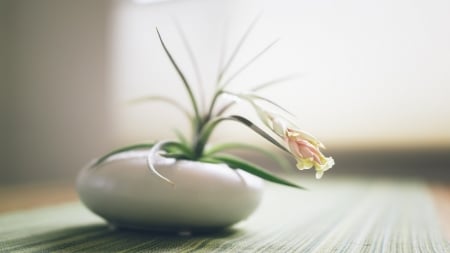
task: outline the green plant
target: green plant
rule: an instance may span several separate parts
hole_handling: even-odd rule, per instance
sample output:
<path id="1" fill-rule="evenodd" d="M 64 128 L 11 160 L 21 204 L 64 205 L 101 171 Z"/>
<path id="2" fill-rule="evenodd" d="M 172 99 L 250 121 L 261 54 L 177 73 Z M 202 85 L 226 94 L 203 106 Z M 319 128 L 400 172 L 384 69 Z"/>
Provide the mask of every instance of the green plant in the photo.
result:
<path id="1" fill-rule="evenodd" d="M 298 188 L 302 187 L 277 176 L 256 165 L 232 156 L 223 154 L 223 152 L 233 148 L 243 148 L 252 149 L 263 153 L 279 161 L 281 160 L 271 153 L 257 147 L 245 144 L 232 143 L 217 145 L 207 149 L 206 146 L 212 133 L 221 122 L 232 121 L 239 123 L 249 128 L 282 150 L 295 157 L 298 169 L 308 169 L 315 166 L 317 179 L 321 177 L 323 173 L 335 164 L 331 157 L 325 157 L 319 149 L 324 147 L 316 138 L 296 128 L 294 124 L 283 115 L 271 111 L 260 104 L 262 102 L 279 109 L 284 114 L 290 114 L 287 110 L 267 98 L 257 95 L 257 91 L 290 79 L 287 77 L 275 80 L 255 86 L 249 93 L 238 93 L 232 92 L 227 89 L 232 80 L 274 45 L 276 41 L 272 42 L 227 79 L 223 80 L 225 75 L 256 22 L 256 19 L 249 27 L 237 45 L 232 54 L 220 71 L 217 77 L 215 92 L 206 109 L 202 110 L 190 84 L 167 47 L 158 29 L 156 29 L 157 35 L 166 54 L 176 71 L 182 82 L 191 102 L 192 112 L 187 111 L 177 102 L 168 97 L 158 96 L 149 96 L 137 99 L 132 102 L 153 101 L 161 101 L 177 107 L 188 117 L 192 125 L 192 138 L 189 140 L 179 132 L 177 132 L 178 140 L 174 141 L 164 141 L 153 143 L 145 143 L 132 145 L 115 150 L 98 159 L 94 166 L 98 165 L 114 154 L 136 149 L 149 148 L 148 161 L 148 166 L 150 170 L 164 180 L 172 184 L 171 180 L 159 174 L 153 163 L 154 156 L 158 153 L 166 157 L 212 163 L 224 163 L 233 168 L 239 168 L 259 177 L 272 182 Z M 236 101 L 229 102 L 219 107 L 218 102 L 224 95 L 231 95 L 238 101 L 245 101 L 251 105 L 269 131 L 259 127 L 245 117 L 238 115 L 226 115 L 228 109 L 234 105 Z M 191 60 L 198 73 L 198 68 L 189 45 L 181 29 L 180 30 L 184 43 L 191 56 Z"/>

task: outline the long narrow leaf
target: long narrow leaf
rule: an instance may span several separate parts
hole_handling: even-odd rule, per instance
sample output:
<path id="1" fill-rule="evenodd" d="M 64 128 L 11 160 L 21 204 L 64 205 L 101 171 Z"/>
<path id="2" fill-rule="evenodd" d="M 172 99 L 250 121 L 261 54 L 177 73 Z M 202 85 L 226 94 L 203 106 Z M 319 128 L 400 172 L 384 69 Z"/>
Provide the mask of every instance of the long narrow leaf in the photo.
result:
<path id="1" fill-rule="evenodd" d="M 241 123 L 245 125 L 258 134 L 278 147 L 282 150 L 288 153 L 291 153 L 286 148 L 271 136 L 263 130 L 249 120 L 241 116 L 235 115 L 233 115 L 226 118 L 225 119 L 233 120 Z"/>
<path id="2" fill-rule="evenodd" d="M 187 91 L 191 101 L 197 119 L 200 119 L 200 116 L 198 106 L 196 102 L 196 100 L 191 88 L 185 76 L 175 61 L 164 42 L 159 31 L 157 27 L 156 29 L 157 33 L 162 46 L 165 52 L 175 69 L 182 81 Z"/>
<path id="3" fill-rule="evenodd" d="M 267 103 L 271 104 L 276 107 L 293 117 L 295 117 L 295 115 L 291 112 L 282 106 L 272 100 L 269 99 L 258 95 L 252 94 L 251 93 L 250 97 L 267 102 Z"/>
<path id="4" fill-rule="evenodd" d="M 269 158 L 275 162 L 282 168 L 287 171 L 288 171 L 290 167 L 291 167 L 289 163 L 284 159 L 278 155 L 272 152 L 267 150 L 253 145 L 240 143 L 227 143 L 223 144 L 220 144 L 213 147 L 208 150 L 205 154 L 206 157 L 214 155 L 221 152 L 229 150 L 240 149 L 251 150 L 259 153 Z"/>
<path id="5" fill-rule="evenodd" d="M 216 126 L 223 121 L 232 120 L 240 123 L 245 125 L 258 134 L 282 150 L 290 154 L 289 150 L 287 149 L 270 135 L 247 119 L 241 116 L 237 115 L 233 115 L 226 117 L 220 117 L 215 119 L 211 121 L 206 125 L 201 133 L 199 139 L 197 147 L 196 145 L 196 150 L 194 150 L 194 154 L 202 154 L 205 146 L 208 140 Z"/>
<path id="6" fill-rule="evenodd" d="M 220 83 L 224 75 L 229 68 L 231 64 L 237 55 L 241 48 L 244 43 L 256 24 L 261 16 L 261 14 L 258 14 L 249 26 L 242 37 L 241 38 L 233 51 L 232 55 L 231 56 L 226 63 L 223 68 L 219 73 L 217 80 L 217 83 Z"/>
<path id="7" fill-rule="evenodd" d="M 246 100 L 247 101 L 254 106 L 252 99 L 253 100 L 261 100 L 273 105 L 286 113 L 292 116 L 294 116 L 293 113 L 292 113 L 277 103 L 272 100 L 269 99 L 255 94 L 243 94 L 235 93 L 227 91 L 223 91 L 223 93 L 235 96 L 240 99 Z"/>
<path id="8" fill-rule="evenodd" d="M 205 96 L 204 92 L 205 90 L 203 85 L 203 81 L 201 75 L 200 69 L 198 63 L 194 54 L 191 46 L 180 24 L 177 19 L 174 18 L 174 22 L 180 36 L 183 42 L 185 48 L 188 54 L 195 73 L 198 85 L 200 98 L 201 100 L 201 107 L 204 108 L 205 104 Z"/>
<path id="9" fill-rule="evenodd" d="M 298 77 L 298 75 L 291 75 L 289 76 L 288 76 L 272 80 L 261 84 L 251 89 L 251 91 L 255 92 L 280 83 L 294 79 Z M 232 101 L 225 105 L 220 108 L 217 113 L 217 117 L 222 115 L 236 103 L 236 101 Z M 269 102 L 271 103 L 278 107 L 292 116 L 294 116 L 290 112 L 280 106 L 272 101 Z M 225 93 L 229 92 L 223 91 L 221 92 Z"/>
<path id="10" fill-rule="evenodd" d="M 223 28 L 224 33 L 223 37 L 221 41 L 222 42 L 221 45 L 219 58 L 217 74 L 216 87 L 217 88 L 222 77 L 221 78 L 221 73 L 224 68 L 225 52 L 226 54 L 228 31 L 228 23 L 229 22 L 225 21 L 224 30 Z"/>
<path id="11" fill-rule="evenodd" d="M 152 148 L 154 144 L 152 143 L 142 143 L 140 144 L 135 144 L 120 148 L 114 150 L 106 154 L 98 159 L 97 160 L 92 166 L 93 167 L 97 166 L 102 163 L 110 157 L 116 154 L 122 153 L 128 151 L 139 149 Z"/>
<path id="12" fill-rule="evenodd" d="M 164 102 L 171 105 L 175 107 L 181 111 L 190 119 L 191 119 L 191 116 L 189 112 L 180 104 L 176 101 L 170 98 L 162 96 L 152 95 L 154 96 L 147 96 L 131 100 L 130 103 L 134 104 L 139 103 L 150 101 L 159 101 Z"/>
<path id="13" fill-rule="evenodd" d="M 232 168 L 239 169 L 243 170 L 249 173 L 271 182 L 304 190 L 305 188 L 289 181 L 279 177 L 269 172 L 258 166 L 238 159 L 233 157 L 221 156 L 216 156 L 212 158 L 214 159 L 225 163 Z"/>
<path id="14" fill-rule="evenodd" d="M 186 156 L 185 154 L 181 153 L 169 153 L 171 154 L 165 153 L 167 154 L 161 154 L 163 157 L 176 159 L 177 160 L 192 160 L 191 158 Z"/>
<path id="15" fill-rule="evenodd" d="M 271 43 L 259 52 L 247 62 L 243 65 L 225 81 L 221 87 L 224 88 L 229 84 L 230 84 L 233 79 L 235 78 L 246 69 L 259 58 L 265 53 L 279 41 L 279 38 Z"/>
<path id="16" fill-rule="evenodd" d="M 253 91 L 258 91 L 269 87 L 277 84 L 295 79 L 299 77 L 301 75 L 297 74 L 292 74 L 286 76 L 271 80 L 258 85 L 257 85 L 250 90 Z"/>
<path id="17" fill-rule="evenodd" d="M 176 152 L 184 154 L 186 158 L 193 158 L 194 156 L 192 151 L 188 146 L 188 144 L 181 143 L 177 142 L 169 142 L 162 148 L 169 152 Z"/>
<path id="18" fill-rule="evenodd" d="M 222 107 L 222 108 L 219 109 L 217 113 L 217 116 L 221 116 L 222 115 L 235 104 L 236 104 L 236 101 L 231 101 L 233 102 L 230 102 Z"/>

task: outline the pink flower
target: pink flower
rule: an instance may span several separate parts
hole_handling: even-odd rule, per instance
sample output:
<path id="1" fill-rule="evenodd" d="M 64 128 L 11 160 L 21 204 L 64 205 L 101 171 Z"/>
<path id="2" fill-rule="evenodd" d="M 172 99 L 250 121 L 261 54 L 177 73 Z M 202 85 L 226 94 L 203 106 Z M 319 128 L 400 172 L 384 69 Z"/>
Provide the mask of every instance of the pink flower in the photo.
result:
<path id="1" fill-rule="evenodd" d="M 285 137 L 290 151 L 297 161 L 297 168 L 301 170 L 308 169 L 315 167 L 316 173 L 316 178 L 319 179 L 322 177 L 324 172 L 328 170 L 334 165 L 334 161 L 332 157 L 326 157 L 321 153 L 319 143 L 321 146 L 321 143 L 313 142 L 307 139 L 302 131 L 297 130 L 289 128 L 287 128 Z"/>
<path id="2" fill-rule="evenodd" d="M 320 148 L 325 148 L 323 144 L 316 138 L 310 134 L 295 128 L 293 123 L 289 121 L 284 117 L 278 114 L 265 109 L 250 100 L 251 103 L 257 112 L 263 123 L 274 133 L 284 140 L 291 153 L 297 161 L 296 167 L 301 170 L 308 169 L 314 167 L 316 171 L 316 178 L 319 179 L 323 176 L 324 172 L 330 169 L 334 165 L 334 161 L 332 157 L 326 157 L 321 153 Z"/>

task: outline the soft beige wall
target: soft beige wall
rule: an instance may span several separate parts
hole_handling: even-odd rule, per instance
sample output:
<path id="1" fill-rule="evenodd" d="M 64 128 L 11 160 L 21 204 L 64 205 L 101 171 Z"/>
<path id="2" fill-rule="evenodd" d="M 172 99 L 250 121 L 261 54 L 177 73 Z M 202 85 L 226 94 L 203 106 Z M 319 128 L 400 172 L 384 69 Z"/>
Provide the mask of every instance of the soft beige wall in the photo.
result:
<path id="1" fill-rule="evenodd" d="M 7 183 L 28 180 L 52 180 L 58 178 L 72 179 L 81 166 L 93 157 L 107 151 L 109 137 L 108 92 L 106 80 L 107 46 L 107 26 L 110 2 L 101 0 L 41 0 L 37 1 L 17 0 L 0 0 L 2 12 L 1 18 L 6 20 L 7 34 L 1 37 L 7 39 L 7 44 L 0 47 L 8 53 L 7 63 L 3 70 L 7 70 L 9 78 L 6 84 L 8 98 L 6 107 L 7 117 L 1 120 L 7 122 L 6 140 L 2 145 L 7 151 L 7 157 L 2 159 L 1 166 L 0 181 Z"/>
<path id="2" fill-rule="evenodd" d="M 7 166 L 5 161 L 7 156 L 6 151 L 6 118 L 7 108 L 6 97 L 7 99 L 6 90 L 6 85 L 7 79 L 5 75 L 6 73 L 6 49 L 5 45 L 6 35 L 6 14 L 5 1 L 0 1 L 0 144 L 0 162 L 0 170 L 4 170 Z"/>

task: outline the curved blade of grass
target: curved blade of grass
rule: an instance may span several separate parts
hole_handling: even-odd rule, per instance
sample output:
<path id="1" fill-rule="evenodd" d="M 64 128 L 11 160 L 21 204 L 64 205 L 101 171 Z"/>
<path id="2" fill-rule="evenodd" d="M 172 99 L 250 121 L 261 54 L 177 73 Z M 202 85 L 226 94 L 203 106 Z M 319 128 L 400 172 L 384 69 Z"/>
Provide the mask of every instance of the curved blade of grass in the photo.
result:
<path id="1" fill-rule="evenodd" d="M 135 144 L 120 148 L 114 150 L 104 155 L 98 159 L 97 160 L 92 166 L 93 167 L 97 166 L 102 163 L 110 157 L 116 154 L 117 154 L 132 150 L 148 148 L 152 148 L 154 144 L 152 143 L 142 143 L 140 144 Z"/>
<path id="2" fill-rule="evenodd" d="M 172 185 L 173 186 L 175 185 L 172 181 L 160 174 L 156 169 L 153 163 L 153 161 L 157 153 L 158 152 L 162 150 L 163 150 L 164 146 L 168 145 L 169 144 L 173 142 L 165 141 L 160 141 L 162 142 L 158 142 L 151 148 L 147 157 L 147 163 L 148 167 L 152 173 L 153 173 L 166 182 Z"/>
<path id="3" fill-rule="evenodd" d="M 257 85 L 250 90 L 253 91 L 253 92 L 261 90 L 277 84 L 295 79 L 299 77 L 301 75 L 299 74 L 292 74 L 286 76 L 271 80 L 258 85 Z"/>
<path id="4" fill-rule="evenodd" d="M 195 114 L 195 116 L 198 121 L 200 120 L 200 116 L 198 106 L 196 102 L 196 100 L 190 85 L 189 84 L 183 73 L 177 64 L 172 56 L 163 40 L 159 31 L 157 27 L 156 29 L 157 33 L 162 46 L 164 50 L 170 61 L 176 70 L 177 73 L 181 79 L 187 91 L 191 101 Z"/>
<path id="5" fill-rule="evenodd" d="M 176 101 L 170 98 L 162 96 L 152 95 L 154 96 L 147 96 L 139 98 L 134 99 L 129 101 L 129 103 L 133 104 L 145 102 L 150 101 L 158 101 L 165 102 L 175 107 L 181 111 L 190 119 L 191 119 L 191 116 L 189 112 L 180 104 Z"/>
<path id="6" fill-rule="evenodd" d="M 240 169 L 259 177 L 265 180 L 275 183 L 291 187 L 305 190 L 305 188 L 289 181 L 272 174 L 264 169 L 258 166 L 239 159 L 233 157 L 223 156 L 214 156 L 213 159 L 225 163 L 232 168 L 236 169 Z"/>
<path id="7" fill-rule="evenodd" d="M 243 65 L 226 80 L 221 87 L 221 89 L 225 88 L 228 84 L 230 84 L 233 79 L 235 78 L 246 69 L 259 58 L 271 48 L 280 40 L 278 39 L 276 39 L 267 46 L 253 57 L 247 62 Z"/>
<path id="8" fill-rule="evenodd" d="M 226 63 L 223 68 L 219 73 L 217 80 L 218 85 L 221 81 L 224 75 L 227 71 L 242 47 L 242 46 L 251 32 L 254 28 L 261 16 L 261 13 L 259 13 L 252 22 L 247 29 L 239 41 L 232 53 L 232 54 Z"/>
<path id="9" fill-rule="evenodd" d="M 189 56 L 189 58 L 193 67 L 194 71 L 198 84 L 199 91 L 201 102 L 201 107 L 204 108 L 205 106 L 205 96 L 204 91 L 205 91 L 203 83 L 199 66 L 190 44 L 180 24 L 176 18 L 173 18 L 175 25 L 182 40 L 185 48 Z"/>
<path id="10" fill-rule="evenodd" d="M 286 160 L 270 151 L 267 150 L 256 146 L 247 144 L 239 143 L 226 143 L 224 144 L 217 145 L 209 149 L 204 155 L 206 157 L 211 156 L 224 151 L 235 149 L 243 149 L 255 151 L 262 154 L 263 155 L 268 157 L 275 162 L 283 169 L 288 172 L 291 166 L 290 165 Z"/>

